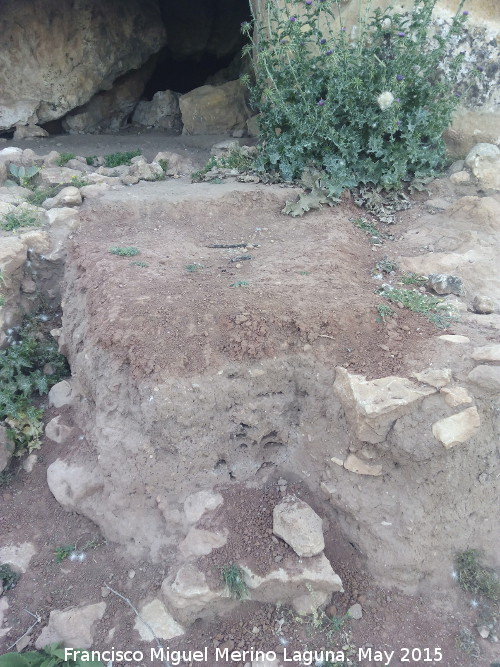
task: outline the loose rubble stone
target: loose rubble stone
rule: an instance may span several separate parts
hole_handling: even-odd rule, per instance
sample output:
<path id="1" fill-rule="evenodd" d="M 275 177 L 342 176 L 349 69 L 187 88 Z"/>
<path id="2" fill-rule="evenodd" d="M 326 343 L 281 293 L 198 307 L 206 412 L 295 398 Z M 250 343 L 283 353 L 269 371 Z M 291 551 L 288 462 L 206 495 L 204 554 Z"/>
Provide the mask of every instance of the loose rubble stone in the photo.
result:
<path id="1" fill-rule="evenodd" d="M 156 127 L 180 133 L 182 126 L 181 115 L 179 105 L 179 94 L 169 90 L 155 92 L 151 101 L 143 101 L 139 102 L 132 116 L 132 123 L 148 127 Z"/>
<path id="2" fill-rule="evenodd" d="M 163 170 L 159 164 L 155 163 L 148 164 L 145 159 L 140 159 L 129 167 L 129 176 L 138 178 L 139 180 L 154 181 L 164 176 Z"/>
<path id="3" fill-rule="evenodd" d="M 446 334 L 444 335 L 440 335 L 438 338 L 443 341 L 452 343 L 457 344 L 465 344 L 470 342 L 470 339 L 467 337 L 462 335 Z"/>
<path id="4" fill-rule="evenodd" d="M 450 177 L 450 181 L 454 184 L 462 184 L 471 182 L 471 176 L 469 172 L 465 171 L 460 171 L 453 173 Z"/>
<path id="5" fill-rule="evenodd" d="M 28 473 L 32 472 L 38 460 L 38 456 L 35 454 L 30 454 L 23 462 L 22 466 L 24 471 Z"/>
<path id="6" fill-rule="evenodd" d="M 498 392 L 500 391 L 500 366 L 495 366 L 479 365 L 469 373 L 468 378 L 470 381 L 489 391 Z"/>
<path id="7" fill-rule="evenodd" d="M 21 125 L 23 124 L 17 124 L 13 136 L 14 140 L 20 140 L 37 137 L 48 137 L 49 133 L 45 129 L 33 124 Z"/>
<path id="8" fill-rule="evenodd" d="M 80 220 L 77 209 L 66 207 L 50 209 L 45 215 L 49 226 L 49 235 L 50 249 L 45 258 L 50 261 L 54 261 L 64 259 L 67 253 L 66 243 L 69 235 L 75 230 Z"/>
<path id="9" fill-rule="evenodd" d="M 49 406 L 57 408 L 60 408 L 64 406 L 70 405 L 72 401 L 72 386 L 67 380 L 63 380 L 53 386 L 50 390 L 48 395 L 49 401 Z"/>
<path id="10" fill-rule="evenodd" d="M 185 564 L 178 571 L 173 580 L 169 577 L 162 582 L 162 594 L 170 608 L 174 610 L 176 616 L 182 623 L 191 624 L 201 613 L 205 619 L 224 607 L 219 603 L 222 602 L 225 608 L 229 602 L 227 593 L 223 590 L 211 590 L 206 580 L 205 574 L 190 564 Z"/>
<path id="11" fill-rule="evenodd" d="M 299 614 L 310 613 L 327 601 L 333 592 L 343 592 L 342 580 L 333 570 L 329 560 L 322 554 L 297 562 L 296 555 L 281 562 L 279 568 L 264 575 L 255 574 L 246 566 L 242 566 L 251 599 L 255 601 L 276 603 L 281 602 L 285 604 L 291 603 Z"/>
<path id="12" fill-rule="evenodd" d="M 462 295 L 464 291 L 463 282 L 459 277 L 446 274 L 430 274 L 426 284 L 435 292 L 440 295 L 454 294 L 458 296 Z"/>
<path id="13" fill-rule="evenodd" d="M 495 344 L 479 347 L 474 349 L 471 358 L 477 361 L 496 362 L 500 361 L 500 344 Z"/>
<path id="14" fill-rule="evenodd" d="M 70 207 L 82 205 L 82 197 L 79 189 L 73 186 L 69 186 L 62 189 L 55 197 L 46 199 L 41 206 L 46 209 L 50 209 L 60 207 Z"/>
<path id="15" fill-rule="evenodd" d="M 161 160 L 167 164 L 165 172 L 165 176 L 190 175 L 196 170 L 195 164 L 189 158 L 174 152 L 168 151 L 161 151 L 154 157 L 153 162 L 156 163 L 161 164 Z"/>
<path id="16" fill-rule="evenodd" d="M 465 163 L 470 168 L 482 187 L 500 190 L 500 148 L 493 144 L 479 143 L 470 151 L 465 159 Z"/>
<path id="17" fill-rule="evenodd" d="M 442 388 L 440 393 L 444 395 L 445 401 L 450 407 L 457 407 L 465 404 L 472 403 L 472 399 L 465 388 L 457 386 L 458 387 L 448 387 Z"/>
<path id="18" fill-rule="evenodd" d="M 87 185 L 80 188 L 80 192 L 83 198 L 90 198 L 99 196 L 111 188 L 111 185 L 107 183 L 97 183 L 93 184 Z"/>
<path id="19" fill-rule="evenodd" d="M 480 295 L 476 295 L 473 300 L 472 305 L 474 312 L 481 314 L 490 314 L 494 312 L 494 301 L 489 297 Z"/>
<path id="20" fill-rule="evenodd" d="M 471 438 L 476 433 L 480 426 L 480 417 L 476 407 L 471 407 L 456 414 L 433 423 L 432 430 L 434 437 L 438 440 L 448 449 L 465 442 Z"/>
<path id="21" fill-rule="evenodd" d="M 92 647 L 96 623 L 103 618 L 106 608 L 106 603 L 102 602 L 79 607 L 74 607 L 63 610 L 55 610 L 51 611 L 48 624 L 42 631 L 35 643 L 36 649 L 42 649 L 48 644 L 55 642 L 60 642 L 69 647 L 75 647 L 87 649 Z"/>
<path id="22" fill-rule="evenodd" d="M 398 418 L 411 411 L 426 397 L 436 392 L 434 387 L 420 385 L 406 378 L 393 376 L 367 381 L 364 375 L 351 374 L 343 368 L 337 366 L 334 389 L 341 401 L 347 416 L 355 430 L 356 435 L 360 440 L 374 444 L 384 441 L 391 427 Z"/>
<path id="23" fill-rule="evenodd" d="M 32 558 L 36 553 L 34 544 L 27 542 L 17 545 L 10 545 L 0 548 L 0 564 L 8 564 L 15 570 L 24 573 L 27 571 Z"/>
<path id="24" fill-rule="evenodd" d="M 184 512 L 189 523 L 196 523 L 206 512 L 216 510 L 223 502 L 223 498 L 221 494 L 206 490 L 194 493 L 187 497 L 184 503 Z"/>
<path id="25" fill-rule="evenodd" d="M 322 520 L 308 504 L 292 495 L 288 495 L 273 509 L 273 533 L 285 541 L 301 557 L 311 557 L 320 554 L 323 550 L 325 545 L 323 535 Z"/>
<path id="26" fill-rule="evenodd" d="M 360 604 L 356 603 L 357 604 L 354 604 L 348 609 L 347 613 L 349 617 L 355 620 L 360 620 L 362 617 L 362 608 Z"/>
<path id="27" fill-rule="evenodd" d="M 59 444 L 69 440 L 73 431 L 74 430 L 70 427 L 61 423 L 60 424 L 61 416 L 59 415 L 48 422 L 45 428 L 45 435 L 50 439 L 55 442 Z"/>
<path id="28" fill-rule="evenodd" d="M 7 613 L 9 606 L 8 602 L 7 597 L 3 596 L 4 597 L 0 597 L 0 638 L 4 637 L 10 632 L 11 628 L 10 626 L 4 626 L 5 619 L 7 615 Z"/>
<path id="29" fill-rule="evenodd" d="M 184 634 L 184 630 L 174 619 L 160 600 L 155 599 L 144 605 L 140 610 L 140 614 L 145 623 L 141 619 L 136 618 L 134 628 L 139 634 L 143 641 L 151 641 L 155 639 L 155 636 L 160 639 L 168 640 Z M 146 622 L 155 634 L 145 625 Z"/>
<path id="30" fill-rule="evenodd" d="M 419 373 L 415 373 L 414 377 L 420 382 L 427 384 L 439 389 L 450 383 L 452 379 L 452 373 L 451 369 L 437 369 L 429 368 Z"/>
<path id="31" fill-rule="evenodd" d="M 358 474 L 363 475 L 378 476 L 382 475 L 382 465 L 372 465 L 368 464 L 360 459 L 354 454 L 350 454 L 344 462 L 344 468 L 349 471 Z"/>
<path id="32" fill-rule="evenodd" d="M 82 177 L 81 171 L 65 167 L 51 166 L 41 170 L 38 176 L 41 187 L 51 187 L 59 185 L 63 185 L 72 186 L 74 180 L 83 178 Z"/>
<path id="33" fill-rule="evenodd" d="M 223 134 L 236 129 L 244 128 L 250 114 L 246 103 L 244 86 L 238 81 L 231 81 L 222 85 L 216 86 L 206 85 L 195 89 L 180 97 L 179 102 L 185 133 L 190 135 L 205 134 Z"/>

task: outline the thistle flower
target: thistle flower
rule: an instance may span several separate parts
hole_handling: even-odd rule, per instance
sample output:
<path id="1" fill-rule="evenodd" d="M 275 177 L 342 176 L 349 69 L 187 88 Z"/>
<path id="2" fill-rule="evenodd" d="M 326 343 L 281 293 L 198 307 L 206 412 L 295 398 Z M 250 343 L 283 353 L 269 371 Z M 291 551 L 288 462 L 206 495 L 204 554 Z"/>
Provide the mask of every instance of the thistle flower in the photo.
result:
<path id="1" fill-rule="evenodd" d="M 312 0 L 305 0 L 305 4 L 307 5 L 311 5 L 312 4 Z"/>
<path id="2" fill-rule="evenodd" d="M 324 106 L 325 102 L 325 100 L 321 98 L 318 102 L 319 107 L 320 106 Z"/>
<path id="3" fill-rule="evenodd" d="M 330 49 L 326 51 L 326 55 L 330 55 L 334 52 L 332 51 L 334 50 Z"/>
<path id="4" fill-rule="evenodd" d="M 404 76 L 400 74 L 399 73 L 396 77 L 397 81 L 402 81 L 404 78 Z"/>
<path id="5" fill-rule="evenodd" d="M 404 37 L 406 36 L 405 32 L 400 31 L 400 32 L 397 33 L 399 37 L 403 38 Z"/>
<path id="6" fill-rule="evenodd" d="M 382 25 L 381 23 L 383 29 L 388 29 L 391 27 L 392 23 L 391 19 L 388 17 L 387 17 L 382 21 Z"/>
<path id="7" fill-rule="evenodd" d="M 393 103 L 395 99 L 393 95 L 390 91 L 385 91 L 377 97 L 377 102 L 380 109 L 384 111 L 389 108 Z"/>
<path id="8" fill-rule="evenodd" d="M 325 44 L 327 40 L 324 38 L 323 37 L 320 41 L 320 44 Z"/>
<path id="9" fill-rule="evenodd" d="M 294 22 L 296 21 L 296 17 L 295 16 L 291 16 L 289 19 L 289 21 L 293 23 Z"/>

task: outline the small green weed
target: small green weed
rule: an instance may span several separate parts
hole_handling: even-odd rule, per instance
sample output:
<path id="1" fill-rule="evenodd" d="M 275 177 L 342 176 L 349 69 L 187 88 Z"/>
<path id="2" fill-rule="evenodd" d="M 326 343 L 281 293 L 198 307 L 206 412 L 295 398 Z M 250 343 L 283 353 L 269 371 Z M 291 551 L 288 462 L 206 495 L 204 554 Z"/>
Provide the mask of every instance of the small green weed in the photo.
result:
<path id="1" fill-rule="evenodd" d="M 58 643 L 54 643 L 44 647 L 42 650 L 19 653 L 6 653 L 0 657 L 0 667 L 103 667 L 102 661 L 85 659 L 89 657 L 89 651 L 84 651 L 81 649 L 72 649 L 70 658 L 66 659 L 65 649 Z"/>
<path id="2" fill-rule="evenodd" d="M 168 160 L 164 159 L 160 159 L 159 162 L 158 162 L 164 172 L 166 172 L 169 168 L 169 164 Z"/>
<path id="3" fill-rule="evenodd" d="M 469 655 L 473 658 L 476 659 L 480 657 L 480 649 L 478 644 L 475 639 L 474 635 L 466 628 L 463 628 L 460 632 L 458 639 L 458 646 L 461 650 Z"/>
<path id="4" fill-rule="evenodd" d="M 387 286 L 383 286 L 377 293 L 394 303 L 401 303 L 405 307 L 414 312 L 422 314 L 439 328 L 446 328 L 457 320 L 457 316 L 452 312 L 447 304 L 443 304 L 441 299 L 427 294 L 423 294 L 415 290 L 394 288 Z"/>
<path id="5" fill-rule="evenodd" d="M 223 566 L 221 573 L 222 579 L 231 596 L 236 599 L 243 599 L 248 597 L 248 588 L 244 580 L 244 574 L 241 568 L 235 564 Z"/>
<path id="6" fill-rule="evenodd" d="M 374 224 L 369 222 L 365 217 L 360 217 L 349 220 L 358 228 L 365 232 L 370 238 L 369 240 L 371 244 L 377 244 L 381 242 L 385 238 L 385 234 L 380 231 Z"/>
<path id="7" fill-rule="evenodd" d="M 59 157 L 56 161 L 56 164 L 61 167 L 65 166 L 68 162 L 76 157 L 76 154 L 68 152 L 62 152 Z"/>
<path id="8" fill-rule="evenodd" d="M 97 156 L 87 156 L 85 159 L 88 166 L 95 166 L 96 160 L 97 160 Z"/>
<path id="9" fill-rule="evenodd" d="M 57 547 L 54 553 L 56 563 L 60 563 L 69 557 L 71 553 L 73 553 L 76 549 L 76 545 L 65 545 L 67 546 Z"/>
<path id="10" fill-rule="evenodd" d="M 45 188 L 41 188 L 41 187 L 34 189 L 32 193 L 27 197 L 27 202 L 37 207 L 41 206 L 46 199 L 50 198 L 55 196 L 60 188 L 56 186 L 57 187 Z"/>
<path id="11" fill-rule="evenodd" d="M 392 317 L 395 313 L 395 312 L 389 305 L 385 304 L 379 304 L 376 308 L 379 316 L 377 319 L 378 322 L 385 322 L 387 317 Z"/>
<path id="12" fill-rule="evenodd" d="M 140 250 L 135 247 L 113 247 L 109 249 L 109 253 L 114 255 L 128 257 L 135 256 L 140 254 Z"/>
<path id="13" fill-rule="evenodd" d="M 89 185 L 89 181 L 83 176 L 79 176 L 73 175 L 71 178 L 71 186 L 79 188 Z"/>
<path id="14" fill-rule="evenodd" d="M 0 229 L 7 231 L 12 231 L 24 227 L 35 226 L 39 224 L 40 220 L 37 214 L 28 209 L 19 207 L 12 211 L 4 215 L 3 219 L 0 222 Z"/>
<path id="15" fill-rule="evenodd" d="M 407 285 L 423 285 L 428 279 L 424 276 L 420 275 L 413 272 L 409 272 L 401 276 L 400 283 Z"/>
<path id="16" fill-rule="evenodd" d="M 4 306 L 5 304 L 5 300 L 4 296 L 0 295 L 0 307 Z"/>
<path id="17" fill-rule="evenodd" d="M 233 283 L 229 286 L 233 288 L 236 287 L 245 287 L 249 286 L 250 282 L 244 280 L 240 280 Z"/>
<path id="18" fill-rule="evenodd" d="M 42 395 L 48 393 L 50 387 L 69 373 L 66 359 L 58 353 L 56 342 L 50 337 L 44 337 L 35 317 L 25 318 L 16 343 L 5 349 L 0 351 L 0 421 L 4 420 L 8 426 L 8 434 L 15 447 L 14 455 L 19 456 L 40 447 L 40 438 L 43 431 L 43 424 L 42 420 L 43 410 L 32 405 L 32 394 Z M 51 373 L 47 375 L 43 371 L 44 367 L 50 367 Z"/>
<path id="19" fill-rule="evenodd" d="M 211 184 L 221 184 L 224 182 L 221 178 L 215 177 L 217 178 L 213 178 L 208 181 Z"/>
<path id="20" fill-rule="evenodd" d="M 2 564 L 0 567 L 0 582 L 2 585 L 4 591 L 7 591 L 15 587 L 20 577 L 19 573 L 13 571 L 9 564 Z"/>
<path id="21" fill-rule="evenodd" d="M 218 166 L 217 159 L 212 156 L 207 162 L 204 167 L 197 171 L 192 173 L 191 177 L 193 182 L 196 182 L 202 180 L 203 176 L 210 171 Z"/>
<path id="22" fill-rule="evenodd" d="M 204 266 L 200 264 L 194 263 L 193 264 L 189 264 L 185 266 L 186 271 L 187 271 L 192 273 L 204 268 Z"/>
<path id="23" fill-rule="evenodd" d="M 311 272 L 309 271 L 300 271 L 299 274 L 302 275 L 306 276 L 311 274 Z"/>
<path id="24" fill-rule="evenodd" d="M 481 552 L 475 549 L 470 549 L 463 552 L 458 553 L 455 558 L 455 564 L 457 579 L 458 583 L 463 590 L 474 595 L 483 596 L 491 600 L 496 601 L 500 600 L 500 578 L 494 571 L 481 565 Z"/>
<path id="25" fill-rule="evenodd" d="M 136 266 L 143 268 L 145 268 L 149 266 L 150 265 L 146 262 L 138 261 L 133 261 L 132 260 L 131 265 Z"/>
<path id="26" fill-rule="evenodd" d="M 385 256 L 383 259 L 378 261 L 375 266 L 377 270 L 383 273 L 389 274 L 392 272 L 398 271 L 399 267 L 396 261 L 392 260 Z"/>
<path id="27" fill-rule="evenodd" d="M 116 167 L 122 165 L 130 165 L 132 158 L 136 157 L 140 155 L 142 150 L 138 149 L 135 151 L 123 152 L 119 152 L 111 154 L 104 156 L 104 166 L 110 168 Z"/>

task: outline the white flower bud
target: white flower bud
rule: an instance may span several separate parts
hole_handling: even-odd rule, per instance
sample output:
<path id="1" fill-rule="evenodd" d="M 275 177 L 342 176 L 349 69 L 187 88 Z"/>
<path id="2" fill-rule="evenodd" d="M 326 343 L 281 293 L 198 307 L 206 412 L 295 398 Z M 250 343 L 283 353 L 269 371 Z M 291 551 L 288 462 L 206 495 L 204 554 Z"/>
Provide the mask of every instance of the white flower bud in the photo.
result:
<path id="1" fill-rule="evenodd" d="M 384 111 L 390 107 L 393 103 L 395 98 L 391 92 L 387 91 L 381 93 L 377 98 L 377 102 L 381 110 Z"/>

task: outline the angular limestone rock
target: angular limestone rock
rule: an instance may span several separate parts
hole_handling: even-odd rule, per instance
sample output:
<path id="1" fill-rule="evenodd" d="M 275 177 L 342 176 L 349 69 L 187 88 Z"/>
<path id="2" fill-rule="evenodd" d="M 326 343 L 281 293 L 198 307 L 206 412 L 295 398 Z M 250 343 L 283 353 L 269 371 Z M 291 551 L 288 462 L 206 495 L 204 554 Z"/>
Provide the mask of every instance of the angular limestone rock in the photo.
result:
<path id="1" fill-rule="evenodd" d="M 72 389 L 71 385 L 67 380 L 63 380 L 53 386 L 50 390 L 48 395 L 49 401 L 49 405 L 56 408 L 60 408 L 64 406 L 70 405 L 72 401 Z"/>
<path id="2" fill-rule="evenodd" d="M 474 146 L 465 159 L 465 163 L 470 168 L 482 187 L 500 190 L 500 148 L 493 144 L 481 143 Z"/>
<path id="3" fill-rule="evenodd" d="M 244 89 L 239 81 L 232 81 L 218 86 L 206 85 L 195 89 L 180 97 L 179 102 L 184 128 L 184 132 L 190 135 L 205 134 L 224 134 L 236 129 L 244 129 L 250 114 L 246 102 Z"/>
<path id="4" fill-rule="evenodd" d="M 48 625 L 44 628 L 35 643 L 36 649 L 42 649 L 48 644 L 55 642 L 61 642 L 66 646 L 87 649 L 92 646 L 96 623 L 103 618 L 107 605 L 103 602 L 79 607 L 74 607 L 64 610 L 55 610 L 50 613 L 49 621 Z"/>
<path id="5" fill-rule="evenodd" d="M 424 387 L 406 378 L 393 376 L 367 381 L 365 376 L 353 374 L 341 367 L 337 367 L 334 389 L 341 401 L 349 421 L 355 430 L 356 435 L 360 440 L 374 444 L 384 441 L 393 423 L 400 417 L 415 409 L 424 398 L 436 392 L 435 388 L 430 386 Z"/>
<path id="6" fill-rule="evenodd" d="M 458 296 L 462 295 L 464 291 L 463 283 L 460 277 L 447 274 L 429 274 L 427 282 L 427 286 L 431 288 L 436 294 L 443 295 L 454 294 Z"/>
<path id="7" fill-rule="evenodd" d="M 280 567 L 264 575 L 253 573 L 248 567 L 243 566 L 245 577 L 251 600 L 263 602 L 274 602 L 291 603 L 299 613 L 309 613 L 325 602 L 333 592 L 343 591 L 341 579 L 333 570 L 327 558 L 323 554 L 297 562 L 294 556 L 280 563 Z"/>
<path id="8" fill-rule="evenodd" d="M 470 339 L 467 337 L 462 335 L 446 334 L 438 337 L 441 341 L 457 344 L 466 344 L 470 342 Z"/>
<path id="9" fill-rule="evenodd" d="M 136 618 L 134 628 L 139 634 L 143 641 L 151 641 L 155 639 L 155 634 L 158 639 L 163 639 L 168 640 L 184 634 L 184 630 L 174 619 L 160 600 L 155 599 L 144 605 L 140 610 L 140 615 L 143 620 Z M 150 626 L 148 629 L 146 623 Z M 154 634 L 150 631 L 153 630 Z"/>
<path id="10" fill-rule="evenodd" d="M 25 542 L 17 545 L 10 545 L 0 548 L 0 563 L 10 565 L 15 570 L 23 573 L 26 572 L 29 566 L 31 559 L 36 552 L 33 544 L 29 542 Z"/>
<path id="11" fill-rule="evenodd" d="M 377 465 L 369 464 L 364 461 L 360 459 L 354 454 L 350 454 L 344 462 L 344 468 L 349 471 L 361 475 L 378 476 L 382 475 L 382 465 Z"/>
<path id="12" fill-rule="evenodd" d="M 214 614 L 220 609 L 230 604 L 227 592 L 222 589 L 213 590 L 209 587 L 204 573 L 192 564 L 185 564 L 177 572 L 174 579 L 168 577 L 163 581 L 161 590 L 164 598 L 179 620 L 184 623 L 191 624 L 200 614 L 205 618 Z"/>
<path id="13" fill-rule="evenodd" d="M 48 209 L 63 207 L 72 207 L 82 205 L 82 197 L 78 188 L 74 186 L 68 186 L 64 188 L 54 197 L 46 199 L 43 203 L 43 208 Z"/>
<path id="14" fill-rule="evenodd" d="M 493 313 L 495 308 L 493 299 L 490 297 L 482 295 L 476 295 L 472 302 L 472 307 L 475 312 L 479 314 L 489 314 Z"/>
<path id="15" fill-rule="evenodd" d="M 320 554 L 325 547 L 322 525 L 322 520 L 308 504 L 292 495 L 288 495 L 273 509 L 273 533 L 285 541 L 301 557 L 311 557 Z"/>
<path id="16" fill-rule="evenodd" d="M 67 441 L 71 436 L 73 429 L 66 425 L 61 423 L 61 416 L 59 415 L 48 422 L 45 428 L 45 434 L 48 438 L 57 443 L 61 443 Z"/>
<path id="17" fill-rule="evenodd" d="M 468 374 L 468 379 L 475 384 L 488 391 L 496 392 L 500 392 L 500 366 L 495 366 L 479 365 Z"/>
<path id="18" fill-rule="evenodd" d="M 479 347 L 474 349 L 471 358 L 477 361 L 490 362 L 496 362 L 500 361 L 500 344 L 495 344 Z"/>
<path id="19" fill-rule="evenodd" d="M 415 373 L 414 376 L 418 381 L 432 386 L 439 389 L 450 383 L 452 379 L 452 373 L 451 369 L 437 369 L 429 368 L 419 373 Z"/>
<path id="20" fill-rule="evenodd" d="M 442 388 L 440 393 L 444 395 L 445 401 L 450 407 L 457 407 L 461 405 L 472 403 L 472 399 L 469 395 L 466 389 L 462 387 L 457 386 L 455 387 L 446 387 Z"/>
<path id="21" fill-rule="evenodd" d="M 440 420 L 434 423 L 432 427 L 433 435 L 448 449 L 465 442 L 471 438 L 480 427 L 480 417 L 476 407 L 474 406 L 454 415 Z"/>

